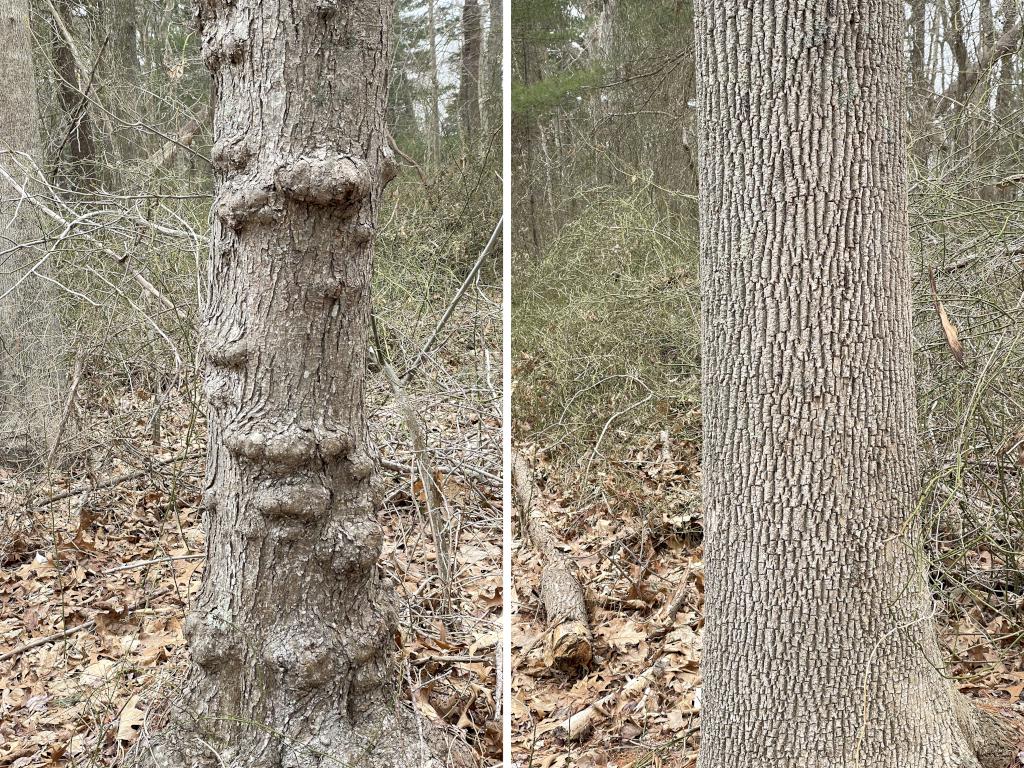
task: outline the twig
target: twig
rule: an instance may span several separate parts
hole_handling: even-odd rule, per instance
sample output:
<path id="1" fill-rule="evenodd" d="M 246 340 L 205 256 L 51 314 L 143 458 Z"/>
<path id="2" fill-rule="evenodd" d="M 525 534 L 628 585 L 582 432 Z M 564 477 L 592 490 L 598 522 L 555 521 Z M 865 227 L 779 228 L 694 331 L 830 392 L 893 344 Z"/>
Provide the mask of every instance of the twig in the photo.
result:
<path id="1" fill-rule="evenodd" d="M 147 560 L 129 562 L 103 571 L 104 574 L 111 574 L 123 571 L 135 569 L 165 562 L 186 560 L 201 559 L 205 559 L 205 554 L 193 554 L 189 555 L 168 556 Z"/>
<path id="2" fill-rule="evenodd" d="M 63 436 L 71 413 L 80 383 L 83 371 L 83 358 L 80 349 L 76 358 L 72 382 L 67 395 L 60 422 L 48 454 L 46 467 L 51 467 Z"/>
<path id="3" fill-rule="evenodd" d="M 38 638 L 22 645 L 6 653 L 0 655 L 0 661 L 5 661 L 16 657 L 33 648 L 63 639 L 82 630 L 91 628 L 95 626 L 95 620 L 90 620 L 82 624 L 64 630 L 55 634 L 44 637 Z"/>
<path id="4" fill-rule="evenodd" d="M 502 479 L 480 468 L 471 466 L 459 466 L 455 467 L 437 464 L 435 469 L 450 475 L 462 475 L 479 480 L 493 486 L 501 487 Z M 409 473 L 416 473 L 416 468 L 411 465 L 384 459 L 380 459 L 379 464 L 383 468 L 398 472 Z"/>
<path id="5" fill-rule="evenodd" d="M 418 657 L 413 659 L 411 663 L 419 665 L 435 662 L 440 663 L 480 663 L 488 661 L 488 657 L 469 655 L 432 655 L 428 656 Z"/>
<path id="6" fill-rule="evenodd" d="M 422 360 L 433 346 L 438 336 L 453 314 L 454 310 L 479 270 L 484 260 L 491 250 L 499 235 L 503 222 L 503 217 L 500 217 L 489 240 L 466 276 L 463 282 L 438 322 L 434 330 L 420 351 L 400 378 L 405 380 L 417 368 Z"/>
<path id="7" fill-rule="evenodd" d="M 445 505 L 427 449 L 426 441 L 419 416 L 413 407 L 402 386 L 398 374 L 380 351 L 380 341 L 373 322 L 373 329 L 377 347 L 370 350 L 372 357 L 380 365 L 391 388 L 397 408 L 406 426 L 414 449 L 416 473 L 422 483 L 428 518 L 432 531 L 437 559 L 438 573 L 442 581 L 443 603 L 446 611 L 450 611 L 453 566 L 451 542 L 449 538 L 450 523 L 444 513 Z"/>
<path id="8" fill-rule="evenodd" d="M 32 509 L 37 510 L 61 500 L 75 496 L 90 491 L 104 489 L 148 475 L 154 470 L 175 462 L 195 458 L 201 454 L 195 453 L 185 453 L 153 463 L 145 469 L 130 473 L 113 477 L 95 484 L 82 485 L 54 495 L 40 501 L 33 505 Z"/>
<path id="9" fill-rule="evenodd" d="M 419 164 L 410 156 L 401 150 L 389 129 L 387 131 L 387 139 L 392 150 L 415 169 L 424 187 L 429 191 L 432 186 L 431 182 Z"/>

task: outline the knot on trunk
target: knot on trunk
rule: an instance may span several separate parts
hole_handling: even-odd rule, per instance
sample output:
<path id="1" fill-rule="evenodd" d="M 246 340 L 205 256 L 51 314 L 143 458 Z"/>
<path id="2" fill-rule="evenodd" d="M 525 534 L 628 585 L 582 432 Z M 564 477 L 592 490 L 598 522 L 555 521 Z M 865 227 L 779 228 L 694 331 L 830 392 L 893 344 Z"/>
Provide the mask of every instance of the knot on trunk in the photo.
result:
<path id="1" fill-rule="evenodd" d="M 215 168 L 222 171 L 242 169 L 246 166 L 252 155 L 252 148 L 246 136 L 242 135 L 221 139 L 214 143 L 211 149 L 211 162 Z"/>
<path id="2" fill-rule="evenodd" d="M 321 688 L 336 678 L 339 665 L 338 639 L 336 631 L 331 627 L 300 621 L 293 623 L 284 623 L 272 629 L 264 644 L 263 659 L 267 664 L 277 668 L 282 674 L 284 685 L 290 689 L 306 691 Z"/>
<path id="3" fill-rule="evenodd" d="M 371 193 L 373 181 L 367 162 L 362 158 L 344 154 L 324 152 L 321 157 L 300 157 L 279 165 L 274 174 L 275 184 L 282 194 L 294 200 L 308 204 L 338 206 L 345 210 L 353 209 L 362 203 Z"/>
<path id="4" fill-rule="evenodd" d="M 209 335 L 203 342 L 203 348 L 207 361 L 214 366 L 227 369 L 238 369 L 243 367 L 248 357 L 250 350 L 248 342 L 242 339 L 228 341 Z"/>
<path id="5" fill-rule="evenodd" d="M 210 72 L 216 72 L 227 63 L 234 65 L 241 63 L 249 44 L 248 34 L 241 18 L 233 25 L 211 23 L 204 26 L 204 34 L 202 49 L 203 63 Z"/>
<path id="6" fill-rule="evenodd" d="M 216 217 L 230 228 L 236 230 L 249 223 L 272 223 L 280 213 L 274 206 L 273 191 L 270 187 L 251 182 L 232 187 L 227 185 L 215 205 Z"/>
<path id="7" fill-rule="evenodd" d="M 192 661 L 208 673 L 238 661 L 237 646 L 238 640 L 231 631 L 231 624 L 229 620 L 219 616 L 213 612 L 205 612 L 197 610 L 187 616 L 182 625 L 182 632 L 188 643 Z"/>
<path id="8" fill-rule="evenodd" d="M 219 27 L 211 25 L 202 43 L 201 53 L 204 64 L 209 71 L 216 72 L 226 63 L 235 64 L 241 63 L 246 51 L 248 42 L 244 29 L 238 29 Z"/>
<path id="9" fill-rule="evenodd" d="M 230 426 L 225 430 L 224 444 L 233 455 L 257 463 L 266 463 L 287 470 L 309 466 L 315 459 L 332 462 L 350 454 L 355 449 L 355 442 L 350 434 L 318 425 L 305 427 L 296 425 L 255 424 Z"/>
<path id="10" fill-rule="evenodd" d="M 329 510 L 332 495 L 328 489 L 317 483 L 309 481 L 301 481 L 292 483 L 274 483 L 265 485 L 257 490 L 254 497 L 254 505 L 263 516 L 283 518 L 306 522 L 315 520 L 321 517 Z"/>
<path id="11" fill-rule="evenodd" d="M 318 555 L 329 559 L 333 571 L 340 576 L 370 572 L 379 559 L 382 551 L 383 539 L 381 528 L 374 520 L 367 517 L 361 520 L 333 520 L 320 543 Z"/>

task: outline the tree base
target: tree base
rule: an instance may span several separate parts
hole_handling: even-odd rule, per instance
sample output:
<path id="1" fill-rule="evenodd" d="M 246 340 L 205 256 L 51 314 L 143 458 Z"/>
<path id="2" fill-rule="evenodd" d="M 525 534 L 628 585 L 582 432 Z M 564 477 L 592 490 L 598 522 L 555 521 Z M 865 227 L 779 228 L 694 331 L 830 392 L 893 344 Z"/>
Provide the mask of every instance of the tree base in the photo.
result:
<path id="1" fill-rule="evenodd" d="M 960 701 L 962 708 L 961 725 L 980 768 L 1009 768 L 1017 764 L 1016 756 L 1024 744 L 1024 733 L 1007 718 L 978 706 L 958 693 L 953 695 L 961 696 Z"/>
<path id="2" fill-rule="evenodd" d="M 227 745 L 210 732 L 211 719 L 178 713 L 167 728 L 140 741 L 127 764 L 132 768 L 477 768 L 478 762 L 469 747 L 456 736 L 413 712 L 403 705 L 378 710 L 355 723 L 339 719 L 316 718 L 325 725 L 318 727 L 307 721 L 296 727 L 306 735 L 301 738 L 288 738 L 271 726 L 251 726 L 248 738 L 239 733 Z M 296 728 L 295 722 L 289 722 L 289 728 Z"/>

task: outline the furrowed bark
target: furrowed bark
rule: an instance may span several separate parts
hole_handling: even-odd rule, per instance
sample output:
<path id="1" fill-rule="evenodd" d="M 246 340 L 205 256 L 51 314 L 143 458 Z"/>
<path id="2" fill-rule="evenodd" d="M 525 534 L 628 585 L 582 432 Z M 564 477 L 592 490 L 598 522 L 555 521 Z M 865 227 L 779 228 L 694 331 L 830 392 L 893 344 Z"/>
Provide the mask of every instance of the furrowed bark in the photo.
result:
<path id="1" fill-rule="evenodd" d="M 903 7 L 894 0 L 844 0 L 783 4 L 700 0 L 696 18 L 699 125 L 704 437 L 702 468 L 705 521 L 705 615 L 701 768 L 929 768 L 993 766 L 1012 758 L 1006 732 L 966 701 L 943 674 L 915 506 L 919 491 L 908 262 Z"/>
<path id="2" fill-rule="evenodd" d="M 526 460 L 519 453 L 514 453 L 512 467 L 515 498 L 520 508 L 524 529 L 541 556 L 543 567 L 541 578 L 541 598 L 544 605 L 548 626 L 545 639 L 545 665 L 571 671 L 588 666 L 592 659 L 593 638 L 589 623 L 584 591 L 577 574 L 577 569 L 571 558 L 561 551 L 557 537 L 541 506 L 535 502 L 536 488 L 532 472 Z"/>
<path id="3" fill-rule="evenodd" d="M 216 177 L 209 302 L 203 327 L 209 436 L 205 501 L 207 561 L 201 595 L 185 623 L 192 664 L 172 726 L 141 752 L 162 768 L 204 767 L 261 768 L 460 766 L 471 763 L 465 746 L 444 744 L 439 730 L 415 717 L 399 699 L 394 590 L 378 569 L 383 537 L 375 515 L 370 479 L 374 469 L 363 412 L 373 243 L 383 186 L 395 175 L 384 122 L 393 4 L 385 0 L 298 0 L 289 3 L 254 0 L 206 0 L 198 7 L 203 55 L 214 81 L 214 162 Z"/>

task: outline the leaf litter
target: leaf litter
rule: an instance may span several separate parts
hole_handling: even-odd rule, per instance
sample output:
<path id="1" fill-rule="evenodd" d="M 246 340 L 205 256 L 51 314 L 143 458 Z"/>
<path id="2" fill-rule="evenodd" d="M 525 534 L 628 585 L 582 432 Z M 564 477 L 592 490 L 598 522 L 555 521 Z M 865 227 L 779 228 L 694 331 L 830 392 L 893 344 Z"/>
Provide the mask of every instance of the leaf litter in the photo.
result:
<path id="1" fill-rule="evenodd" d="M 200 505 L 205 456 L 200 408 L 181 389 L 164 395 L 160 439 L 154 443 L 150 418 L 158 397 L 147 391 L 110 392 L 110 382 L 83 382 L 80 442 L 88 444 L 84 459 L 64 472 L 52 470 L 43 479 L 0 469 L 0 768 L 33 768 L 45 766 L 116 766 L 146 730 L 159 728 L 165 698 L 186 670 L 187 650 L 180 626 L 201 585 L 204 545 Z M 422 485 L 404 470 L 385 467 L 378 472 L 386 543 L 381 565 L 398 584 L 406 695 L 421 713 L 462 733 L 487 765 L 501 760 L 501 731 L 498 716 L 496 664 L 501 612 L 501 486 L 459 471 L 464 466 L 500 477 L 500 396 L 485 388 L 468 398 L 456 389 L 475 379 L 478 362 L 463 350 L 439 354 L 431 369 L 417 378 L 410 393 L 421 409 L 436 464 L 450 526 L 457 534 L 450 609 L 442 612 L 432 536 L 423 511 Z M 411 448 L 387 388 L 374 376 L 368 395 L 368 418 L 383 462 L 407 467 L 413 463 Z M 479 349 L 494 349 L 500 322 L 485 319 L 473 328 L 484 340 Z"/>
<path id="2" fill-rule="evenodd" d="M 699 449 L 682 429 L 641 438 L 622 432 L 626 460 L 603 460 L 589 476 L 575 475 L 535 446 L 523 446 L 539 479 L 541 501 L 554 510 L 548 517 L 559 524 L 562 541 L 581 570 L 595 641 L 595 659 L 590 668 L 567 674 L 547 668 L 543 658 L 544 615 L 540 595 L 541 562 L 518 532 L 513 544 L 512 645 L 512 745 L 515 768 L 694 768 L 699 747 L 702 689 L 699 669 L 704 599 Z M 1003 606 L 985 606 L 952 592 L 937 595 L 953 607 L 939 623 L 940 642 L 960 691 L 1020 722 L 1024 707 L 1024 614 L 1021 594 L 1007 594 Z M 975 566 L 992 560 L 990 552 L 974 551 Z M 589 493 L 573 501 L 580 487 Z"/>

